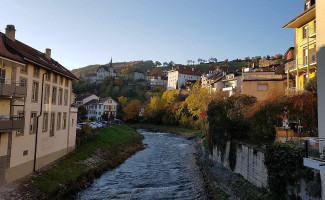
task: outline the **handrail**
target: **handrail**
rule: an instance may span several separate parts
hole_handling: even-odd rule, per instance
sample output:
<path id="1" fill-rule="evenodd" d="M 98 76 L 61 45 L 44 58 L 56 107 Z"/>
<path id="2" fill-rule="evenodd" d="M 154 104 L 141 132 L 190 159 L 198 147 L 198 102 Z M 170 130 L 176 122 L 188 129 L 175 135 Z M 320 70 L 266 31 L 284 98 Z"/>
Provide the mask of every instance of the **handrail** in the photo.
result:
<path id="1" fill-rule="evenodd" d="M 27 87 L 27 83 L 23 83 L 23 82 L 10 79 L 0 78 L 0 83 L 5 84 L 13 84 L 17 86 Z"/>

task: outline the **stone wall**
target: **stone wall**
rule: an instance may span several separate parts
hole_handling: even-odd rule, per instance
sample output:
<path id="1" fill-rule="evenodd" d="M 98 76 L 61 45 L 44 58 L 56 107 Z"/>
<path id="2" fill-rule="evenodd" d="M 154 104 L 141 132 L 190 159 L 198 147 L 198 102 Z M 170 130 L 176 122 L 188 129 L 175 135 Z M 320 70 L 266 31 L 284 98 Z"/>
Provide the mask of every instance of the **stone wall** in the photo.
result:
<path id="1" fill-rule="evenodd" d="M 242 143 L 228 141 L 224 147 L 218 146 L 216 145 L 213 150 L 212 159 L 221 164 L 226 168 L 230 170 L 234 173 L 242 175 L 244 178 L 254 185 L 261 188 L 267 188 L 267 182 L 268 174 L 266 166 L 264 164 L 264 149 L 260 148 L 257 149 L 250 145 Z M 302 179 L 300 182 L 299 187 L 291 186 L 287 188 L 289 192 L 294 194 L 302 199 L 316 200 L 320 200 L 320 197 L 311 197 L 308 192 L 308 190 L 314 190 L 315 186 L 313 186 L 313 183 L 307 183 Z M 314 170 L 315 175 L 320 172 L 318 170 Z"/>
<path id="2" fill-rule="evenodd" d="M 237 144 L 235 150 L 236 151 L 235 164 L 232 170 L 229 157 L 231 146 L 229 141 L 227 143 L 225 150 L 222 150 L 216 146 L 213 151 L 213 159 L 216 159 L 216 161 L 223 164 L 223 166 L 230 170 L 231 170 L 235 173 L 242 175 L 243 177 L 253 184 L 258 187 L 267 187 L 267 170 L 264 164 L 264 152 L 256 150 L 243 144 Z"/>

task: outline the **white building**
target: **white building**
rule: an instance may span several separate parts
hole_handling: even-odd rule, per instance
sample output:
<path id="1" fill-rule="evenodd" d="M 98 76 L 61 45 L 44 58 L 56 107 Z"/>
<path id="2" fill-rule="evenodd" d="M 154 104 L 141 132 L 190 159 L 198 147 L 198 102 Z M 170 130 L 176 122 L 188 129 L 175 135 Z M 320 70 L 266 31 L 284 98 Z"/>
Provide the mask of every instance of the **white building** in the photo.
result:
<path id="1" fill-rule="evenodd" d="M 231 73 L 227 75 L 226 75 L 224 79 L 221 81 L 224 83 L 224 87 L 223 87 L 222 91 L 226 92 L 231 96 L 236 93 L 239 92 L 241 92 L 242 78 L 242 76 L 236 73 Z"/>
<path id="2" fill-rule="evenodd" d="M 116 118 L 117 111 L 117 107 L 118 103 L 113 99 L 111 97 L 107 97 L 107 98 L 94 99 L 85 104 L 88 111 L 88 118 L 94 118 L 99 121 L 103 120 L 102 117 L 103 114 L 105 114 L 109 117 L 112 113 Z"/>
<path id="3" fill-rule="evenodd" d="M 99 100 L 99 97 L 93 94 L 79 94 L 78 96 L 77 94 L 75 101 L 77 105 L 84 105 L 90 101 L 96 99 L 94 100 Z"/>
<path id="4" fill-rule="evenodd" d="M 168 71 L 168 75 L 167 90 L 179 89 L 184 83 L 188 81 L 195 80 L 195 81 L 200 80 L 201 77 L 201 73 L 196 69 L 191 67 L 185 66 L 177 66 Z"/>
<path id="5" fill-rule="evenodd" d="M 113 77 L 117 76 L 116 75 L 116 72 L 112 65 L 113 65 L 112 62 L 112 58 L 108 66 L 107 65 L 103 65 L 98 68 L 97 71 L 97 82 L 101 82 L 104 78 L 108 76 Z"/>

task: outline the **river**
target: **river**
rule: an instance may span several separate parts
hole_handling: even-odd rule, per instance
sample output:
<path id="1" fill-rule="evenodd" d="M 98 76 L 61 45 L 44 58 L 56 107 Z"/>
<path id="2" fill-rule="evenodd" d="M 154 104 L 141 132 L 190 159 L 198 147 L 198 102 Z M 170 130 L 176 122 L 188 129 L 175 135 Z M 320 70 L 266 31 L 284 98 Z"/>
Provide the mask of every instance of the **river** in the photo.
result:
<path id="1" fill-rule="evenodd" d="M 103 174 L 100 178 L 95 180 L 89 187 L 77 194 L 76 199 L 107 199 L 111 200 L 118 199 L 146 200 L 167 199 L 178 199 L 182 200 L 199 199 L 206 199 L 204 192 L 203 181 L 200 176 L 200 172 L 196 164 L 195 155 L 195 149 L 192 141 L 186 139 L 172 134 L 164 133 L 153 133 L 142 130 L 137 130 L 145 136 L 143 143 L 147 145 L 146 149 L 137 153 L 126 161 L 116 169 L 110 170 Z"/>

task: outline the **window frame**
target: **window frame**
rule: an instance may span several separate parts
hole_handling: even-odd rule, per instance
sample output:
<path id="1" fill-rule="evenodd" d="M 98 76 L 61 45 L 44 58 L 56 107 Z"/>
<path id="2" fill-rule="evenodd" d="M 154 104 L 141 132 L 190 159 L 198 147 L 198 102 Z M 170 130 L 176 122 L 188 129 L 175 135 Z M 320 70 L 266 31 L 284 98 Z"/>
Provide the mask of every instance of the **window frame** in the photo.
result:
<path id="1" fill-rule="evenodd" d="M 51 100 L 51 104 L 55 105 L 57 101 L 57 87 L 56 86 L 52 86 Z M 55 93 L 54 91 L 55 88 Z M 54 94 L 54 99 L 53 97 Z"/>
<path id="2" fill-rule="evenodd" d="M 39 89 L 39 82 L 37 81 L 33 81 L 32 86 L 32 90 L 31 101 L 35 103 L 39 102 L 38 101 Z M 37 88 L 35 89 L 34 85 L 36 84 Z M 35 100 L 34 98 L 35 96 Z"/>
<path id="3" fill-rule="evenodd" d="M 61 123 L 62 113 L 60 112 L 57 113 L 57 117 L 56 120 L 57 118 L 56 126 L 56 130 L 61 130 Z"/>
<path id="4" fill-rule="evenodd" d="M 42 132 L 47 132 L 48 130 L 48 125 L 49 117 L 49 113 L 47 112 L 43 112 L 43 119 L 42 128 Z M 44 117 L 47 116 L 46 118 Z"/>
<path id="5" fill-rule="evenodd" d="M 36 127 L 37 129 L 36 124 L 37 112 L 33 111 L 30 112 L 29 128 L 29 133 L 32 134 L 36 134 Z M 34 118 L 33 116 L 34 114 Z M 33 122 L 32 120 L 33 118 Z"/>

